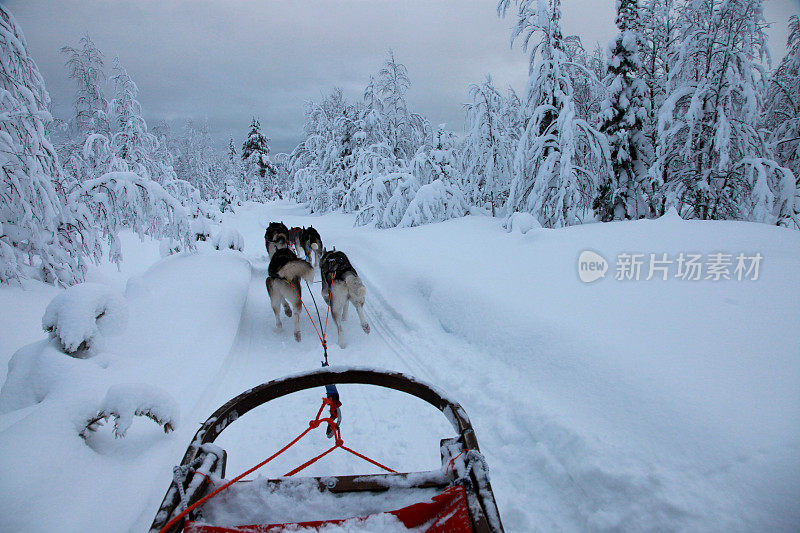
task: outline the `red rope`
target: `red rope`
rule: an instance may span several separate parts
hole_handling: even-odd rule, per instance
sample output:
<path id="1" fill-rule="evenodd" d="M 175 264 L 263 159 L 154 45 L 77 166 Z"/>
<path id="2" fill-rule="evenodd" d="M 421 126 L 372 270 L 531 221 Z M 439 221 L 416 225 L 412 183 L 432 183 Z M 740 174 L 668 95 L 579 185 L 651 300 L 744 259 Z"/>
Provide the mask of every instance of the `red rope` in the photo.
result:
<path id="1" fill-rule="evenodd" d="M 332 399 L 323 397 L 321 406 L 316 415 L 315 419 L 309 422 L 309 427 L 278 451 L 268 458 L 231 480 L 222 485 L 187 508 L 166 524 L 160 531 L 160 533 L 164 532 L 168 530 L 190 512 L 200 506 L 223 490 L 229 487 L 251 473 L 260 468 L 284 452 L 304 437 L 309 432 L 319 426 L 322 422 L 326 422 L 336 427 L 335 422 L 329 418 L 319 419 L 322 413 L 325 405 L 333 405 Z"/>
<path id="2" fill-rule="evenodd" d="M 396 471 L 379 463 L 376 461 L 351 449 L 346 446 L 342 445 L 341 448 L 360 458 L 369 462 L 372 464 L 392 473 L 397 473 Z"/>
<path id="3" fill-rule="evenodd" d="M 330 301 L 332 290 L 332 284 L 335 277 L 335 271 L 332 276 L 331 283 L 329 287 L 329 293 L 328 306 L 326 312 L 325 326 L 321 335 L 306 306 L 297 288 L 296 289 L 290 280 L 286 279 L 285 280 L 293 289 L 298 296 L 299 299 L 308 316 L 323 347 L 323 349 L 327 349 L 326 336 L 328 321 L 328 316 L 331 308 Z M 319 327 L 322 327 L 321 323 Z"/>
<path id="4" fill-rule="evenodd" d="M 454 461 L 464 453 L 463 449 L 459 454 L 451 458 L 445 470 L 445 472 L 449 474 L 452 469 L 453 469 L 454 465 Z"/>
<path id="5" fill-rule="evenodd" d="M 317 461 L 334 450 L 339 447 L 339 444 L 337 443 L 326 451 L 311 459 L 305 463 L 297 467 L 283 476 L 285 477 L 289 477 L 301 471 Z"/>

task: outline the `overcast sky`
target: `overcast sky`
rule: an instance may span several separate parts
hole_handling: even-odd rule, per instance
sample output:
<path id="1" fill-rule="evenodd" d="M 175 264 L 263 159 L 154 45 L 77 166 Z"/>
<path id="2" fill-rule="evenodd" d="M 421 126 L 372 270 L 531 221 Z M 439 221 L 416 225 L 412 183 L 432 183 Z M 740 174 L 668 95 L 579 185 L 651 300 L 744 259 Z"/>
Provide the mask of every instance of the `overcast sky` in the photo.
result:
<path id="1" fill-rule="evenodd" d="M 222 148 L 231 136 L 240 147 L 252 116 L 258 116 L 274 152 L 289 151 L 298 143 L 303 122 L 303 101 L 320 98 L 336 85 L 351 99 L 359 98 L 370 75 L 380 68 L 390 47 L 407 67 L 413 84 L 407 96 L 412 110 L 426 116 L 434 125 L 446 122 L 451 129 L 461 131 L 467 86 L 491 73 L 497 85 L 521 90 L 527 77 L 527 57 L 517 45 L 512 51 L 508 45 L 513 18 L 497 19 L 496 0 L 342 0 L 338 1 L 262 0 L 141 0 L 125 2 L 114 0 L 10 0 L 3 2 L 19 22 L 53 100 L 56 116 L 69 117 L 75 85 L 68 79 L 60 46 L 75 45 L 87 30 L 104 55 L 107 68 L 117 54 L 140 89 L 140 101 L 149 125 L 165 118 L 175 130 L 187 119 L 208 120 L 216 142 Z M 564 34 L 579 34 L 588 50 L 599 42 L 605 46 L 617 31 L 614 25 L 614 0 L 562 0 Z M 774 62 L 784 56 L 788 16 L 800 12 L 800 0 L 764 0 L 766 20 L 774 25 L 768 32 Z"/>

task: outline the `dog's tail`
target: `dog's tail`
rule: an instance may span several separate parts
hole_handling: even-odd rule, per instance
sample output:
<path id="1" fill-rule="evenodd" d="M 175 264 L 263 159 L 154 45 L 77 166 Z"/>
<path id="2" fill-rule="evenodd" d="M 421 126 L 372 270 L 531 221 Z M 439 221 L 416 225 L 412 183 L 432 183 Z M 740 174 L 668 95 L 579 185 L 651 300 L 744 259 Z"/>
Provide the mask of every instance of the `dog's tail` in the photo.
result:
<path id="1" fill-rule="evenodd" d="M 347 272 L 344 276 L 344 281 L 347 288 L 350 299 L 359 302 L 363 302 L 366 294 L 366 289 L 359 277 L 351 272 Z"/>
<path id="2" fill-rule="evenodd" d="M 307 282 L 312 283 L 314 279 L 314 270 L 310 263 L 301 259 L 293 259 L 288 262 L 278 270 L 278 276 L 291 280 L 297 278 L 304 278 Z"/>

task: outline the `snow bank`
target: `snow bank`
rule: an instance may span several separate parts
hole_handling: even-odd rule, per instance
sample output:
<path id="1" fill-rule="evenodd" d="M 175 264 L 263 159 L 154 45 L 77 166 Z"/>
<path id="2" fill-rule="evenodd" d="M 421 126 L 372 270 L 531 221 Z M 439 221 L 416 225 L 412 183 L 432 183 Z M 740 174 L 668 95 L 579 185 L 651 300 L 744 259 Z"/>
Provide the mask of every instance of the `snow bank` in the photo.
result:
<path id="1" fill-rule="evenodd" d="M 228 227 L 222 227 L 219 232 L 214 238 L 213 243 L 214 247 L 218 250 L 225 249 L 230 249 L 240 251 L 244 251 L 244 239 L 238 230 Z"/>
<path id="2" fill-rule="evenodd" d="M 54 338 L 58 340 L 66 353 L 75 357 L 86 357 L 92 355 L 99 349 L 102 335 L 117 335 L 123 332 L 127 322 L 128 313 L 126 301 L 123 295 L 107 286 L 94 283 L 83 283 L 69 288 L 54 298 L 48 306 L 42 319 L 42 327 Z"/>
<path id="3" fill-rule="evenodd" d="M 206 406 L 207 385 L 224 372 L 227 355 L 236 338 L 251 277 L 250 264 L 239 254 L 210 254 L 175 255 L 156 263 L 130 285 L 136 297 L 128 300 L 128 327 L 114 340 L 112 353 L 100 349 L 93 358 L 81 359 L 65 356 L 57 339 L 43 340 L 18 350 L 9 363 L 9 373 L 0 393 L 0 480 L 0 531 L 59 530 L 90 530 L 100 523 L 104 531 L 129 531 L 140 520 L 149 522 L 155 509 L 169 481 L 169 467 L 179 461 L 199 422 L 217 406 Z M 125 439 L 114 439 L 113 432 L 102 428 L 82 439 L 78 435 L 104 408 L 121 415 L 116 422 L 120 431 L 127 429 Z M 152 423 L 129 423 L 137 413 L 176 426 L 179 412 L 187 422 L 165 437 L 163 430 Z M 138 244 L 152 258 L 151 245 Z M 137 260 L 135 248 L 125 261 Z"/>

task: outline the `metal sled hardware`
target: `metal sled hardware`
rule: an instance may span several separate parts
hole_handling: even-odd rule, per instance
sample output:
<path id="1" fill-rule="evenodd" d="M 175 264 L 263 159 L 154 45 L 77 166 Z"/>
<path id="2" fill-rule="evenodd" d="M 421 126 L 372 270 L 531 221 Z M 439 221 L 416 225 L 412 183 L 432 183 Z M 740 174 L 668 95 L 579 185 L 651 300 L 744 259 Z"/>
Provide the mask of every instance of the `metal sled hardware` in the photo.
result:
<path id="1" fill-rule="evenodd" d="M 359 368 L 333 369 L 329 367 L 264 383 L 235 397 L 214 412 L 196 433 L 181 462 L 174 470 L 175 475 L 151 526 L 151 532 L 219 533 L 224 532 L 276 532 L 299 527 L 316 528 L 372 518 L 375 511 L 356 512 L 351 519 L 334 518 L 305 522 L 239 525 L 216 525 L 203 520 L 203 504 L 223 490 L 235 493 L 258 484 L 268 498 L 284 488 L 289 492 L 300 486 L 326 497 L 334 497 L 341 501 L 351 500 L 359 510 L 362 502 L 373 495 L 397 501 L 394 496 L 402 491 L 403 497 L 394 510 L 378 512 L 391 514 L 407 528 L 420 528 L 431 533 L 444 532 L 503 533 L 503 528 L 483 457 L 480 453 L 476 437 L 467 415 L 459 404 L 448 399 L 432 387 L 404 374 Z M 224 429 L 252 409 L 272 400 L 307 389 L 325 387 L 329 390 L 337 384 L 355 384 L 372 385 L 399 391 L 424 400 L 442 412 L 456 431 L 456 436 L 440 441 L 441 470 L 399 473 L 345 446 L 338 430 L 338 398 L 324 398 L 316 417 L 298 437 L 263 462 L 219 487 L 213 487 L 212 479 L 224 479 L 227 453 L 212 443 Z M 324 425 L 335 440 L 334 446 L 281 478 L 253 482 L 240 479 L 278 455 L 320 425 Z M 329 452 L 341 448 L 390 472 L 376 475 L 310 477 L 302 478 L 290 477 Z M 305 503 L 300 497 L 296 506 L 301 509 Z M 327 406 L 331 415 L 322 415 Z M 225 505 L 218 500 L 213 505 Z"/>

